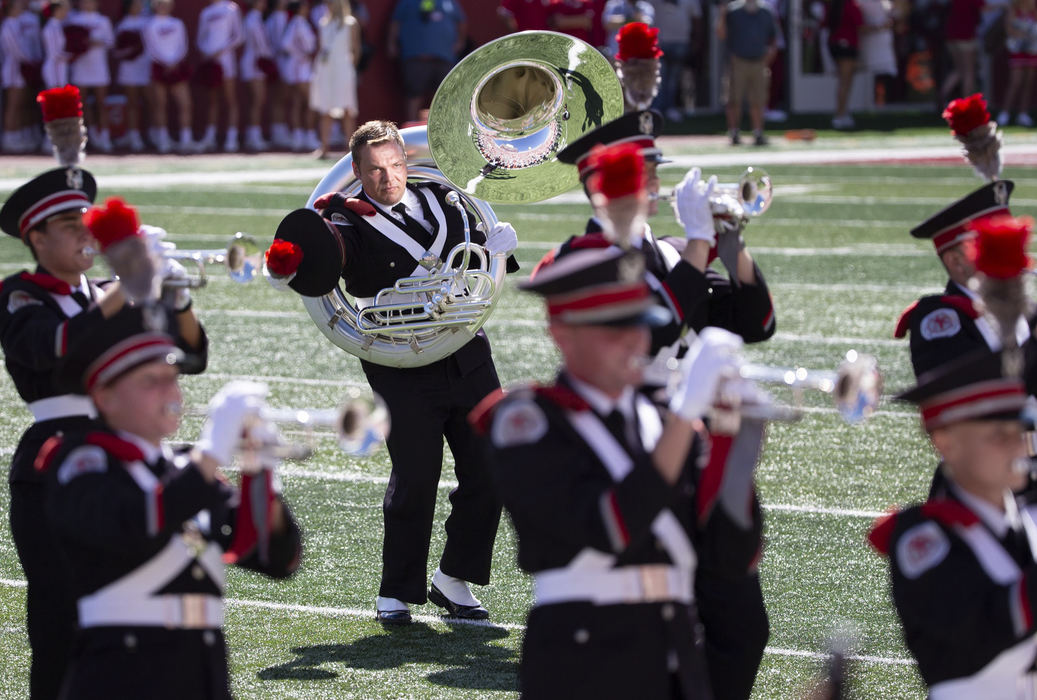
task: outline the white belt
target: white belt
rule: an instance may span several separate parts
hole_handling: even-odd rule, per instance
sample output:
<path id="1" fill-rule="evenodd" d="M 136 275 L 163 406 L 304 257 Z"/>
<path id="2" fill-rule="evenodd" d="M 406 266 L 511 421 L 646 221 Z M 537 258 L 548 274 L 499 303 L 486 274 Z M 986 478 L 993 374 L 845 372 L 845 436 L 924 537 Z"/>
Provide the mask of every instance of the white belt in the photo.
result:
<path id="1" fill-rule="evenodd" d="M 1037 645 L 1037 637 L 1031 635 L 1016 645 L 1004 651 L 979 671 L 971 676 L 940 682 L 929 688 L 929 700 L 974 700 L 978 698 L 993 700 L 1031 700 L 1037 696 L 1037 676 L 1029 670 L 1033 663 Z"/>
<path id="2" fill-rule="evenodd" d="M 97 418 L 97 412 L 91 399 L 87 396 L 72 394 L 66 394 L 42 399 L 29 403 L 28 407 L 37 422 L 45 421 L 64 417 L 83 416 L 90 418 Z"/>
<path id="3" fill-rule="evenodd" d="M 693 599 L 692 571 L 665 564 L 653 564 L 609 569 L 578 569 L 562 568 L 539 572 L 534 575 L 534 589 L 535 605 L 546 605 L 570 602 L 589 602 L 599 605 L 668 602 L 691 603 Z"/>
<path id="4" fill-rule="evenodd" d="M 78 601 L 79 626 L 83 628 L 105 626 L 152 626 L 169 628 L 192 629 L 221 628 L 224 617 L 224 607 L 221 597 L 205 594 L 152 595 L 142 600 L 116 600 L 109 596 L 105 599 L 86 596 Z"/>

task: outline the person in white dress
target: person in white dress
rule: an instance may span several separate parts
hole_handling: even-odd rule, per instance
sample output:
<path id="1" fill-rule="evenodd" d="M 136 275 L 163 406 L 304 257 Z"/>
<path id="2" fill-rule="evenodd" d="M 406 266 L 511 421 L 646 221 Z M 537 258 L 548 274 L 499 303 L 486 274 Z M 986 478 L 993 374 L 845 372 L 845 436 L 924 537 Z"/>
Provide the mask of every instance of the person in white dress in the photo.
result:
<path id="1" fill-rule="evenodd" d="M 191 125 L 192 113 L 191 97 L 187 80 L 190 74 L 185 62 L 188 49 L 187 35 L 184 23 L 179 19 L 172 16 L 173 0 L 154 0 L 152 6 L 154 16 L 145 28 L 143 37 L 145 50 L 152 62 L 152 81 L 151 85 L 152 105 L 151 115 L 153 127 L 149 132 L 152 141 L 160 153 L 168 153 L 173 147 L 168 128 L 167 101 L 170 94 L 176 102 L 180 132 L 178 148 L 183 153 L 197 152 L 197 146 L 193 140 Z"/>
<path id="2" fill-rule="evenodd" d="M 69 81 L 69 71 L 68 66 L 71 56 L 66 50 L 64 29 L 63 24 L 70 11 L 70 6 L 68 0 L 57 0 L 49 4 L 50 16 L 45 24 L 41 33 L 44 60 L 42 68 L 42 75 L 45 88 L 64 87 Z"/>
<path id="3" fill-rule="evenodd" d="M 79 87 L 83 98 L 85 120 L 90 132 L 90 144 L 102 152 L 109 153 L 112 149 L 105 103 L 111 81 L 108 60 L 108 50 L 114 46 L 114 34 L 111 21 L 98 11 L 98 0 L 79 0 L 78 11 L 69 14 L 68 23 L 86 27 L 89 33 L 89 49 L 70 63 L 70 81 Z"/>
<path id="4" fill-rule="evenodd" d="M 312 61 L 317 49 L 317 38 L 308 20 L 309 8 L 309 0 L 290 0 L 287 7 L 290 18 L 281 41 L 281 48 L 286 54 L 282 76 L 287 88 L 288 125 L 293 130 L 292 149 L 296 151 L 317 150 L 319 146 L 314 127 L 314 113 L 308 108 L 309 90 L 312 68 Z"/>
<path id="5" fill-rule="evenodd" d="M 284 81 L 284 73 L 287 54 L 280 47 L 289 19 L 287 8 L 287 0 L 270 0 L 270 10 L 264 22 L 269 43 L 275 55 L 275 62 L 278 69 L 278 78 L 269 85 L 271 112 L 271 141 L 273 146 L 279 148 L 290 148 L 292 144 L 292 136 L 287 124 L 287 112 L 286 107 L 288 88 Z"/>
<path id="6" fill-rule="evenodd" d="M 126 106 L 125 117 L 127 129 L 124 136 L 116 140 L 114 145 L 136 152 L 143 151 L 144 145 L 140 130 L 140 105 L 145 96 L 145 91 L 151 80 L 151 59 L 143 49 L 143 32 L 149 21 L 149 17 L 143 13 L 143 0 L 122 0 L 123 17 L 116 26 L 116 38 L 113 56 L 118 62 L 116 82 L 122 89 L 126 97 Z"/>
<path id="7" fill-rule="evenodd" d="M 347 143 L 353 131 L 357 114 L 357 79 L 355 67 L 360 55 L 360 33 L 359 24 L 353 15 L 348 0 L 327 0 L 327 10 L 319 24 L 319 50 L 313 64 L 309 102 L 311 110 L 319 115 L 320 148 L 318 157 L 327 159 L 332 119 L 340 119 L 343 135 Z"/>
<path id="8" fill-rule="evenodd" d="M 237 65 L 236 50 L 243 42 L 243 35 L 241 15 L 238 5 L 231 0 L 210 0 L 210 4 L 201 11 L 198 23 L 197 46 L 203 62 L 213 62 L 218 65 L 222 74 L 222 81 L 208 89 L 208 122 L 201 142 L 203 150 L 215 150 L 217 125 L 221 109 L 221 96 L 227 119 L 227 129 L 224 144 L 224 152 L 237 152 L 239 148 L 238 132 L 239 116 L 237 97 Z"/>
<path id="9" fill-rule="evenodd" d="M 24 153 L 34 148 L 35 144 L 31 140 L 26 128 L 30 126 L 26 121 L 31 87 L 26 82 L 23 67 L 34 63 L 33 48 L 26 39 L 22 26 L 22 17 L 27 11 L 27 0 L 12 0 L 6 16 L 0 24 L 0 83 L 3 89 L 4 101 L 2 148 L 5 152 L 16 153 Z"/>
<path id="10" fill-rule="evenodd" d="M 266 151 L 269 146 L 263 139 L 261 128 L 263 107 L 265 106 L 268 77 L 267 71 L 276 69 L 275 57 L 262 19 L 267 6 L 267 0 L 247 0 L 248 11 L 243 21 L 244 46 L 240 60 L 240 76 L 242 81 L 248 85 L 250 98 L 249 108 L 246 116 L 245 139 L 245 150 L 256 152 Z"/>

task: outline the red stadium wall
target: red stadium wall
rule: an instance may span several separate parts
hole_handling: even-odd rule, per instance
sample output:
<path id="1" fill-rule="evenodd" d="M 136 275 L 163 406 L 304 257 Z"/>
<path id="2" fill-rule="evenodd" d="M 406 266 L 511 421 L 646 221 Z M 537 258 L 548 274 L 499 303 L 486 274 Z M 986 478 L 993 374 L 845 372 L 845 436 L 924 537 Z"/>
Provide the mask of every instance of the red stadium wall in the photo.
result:
<path id="1" fill-rule="evenodd" d="M 369 66 L 360 77 L 358 95 L 360 112 L 358 123 L 370 119 L 385 118 L 399 120 L 403 118 L 403 99 L 397 87 L 400 83 L 397 63 L 386 58 L 385 51 L 385 41 L 395 0 L 365 0 L 371 19 L 365 31 L 367 41 L 376 47 L 376 52 Z M 458 0 L 467 15 L 469 37 L 472 46 L 478 46 L 505 33 L 505 28 L 496 15 L 497 2 L 493 0 Z M 174 14 L 185 22 L 192 45 L 196 35 L 197 18 L 203 7 L 209 3 L 204 0 L 177 0 L 174 9 Z M 121 14 L 119 0 L 100 0 L 100 10 L 110 16 L 114 26 Z M 204 122 L 201 102 L 196 98 L 195 125 Z"/>

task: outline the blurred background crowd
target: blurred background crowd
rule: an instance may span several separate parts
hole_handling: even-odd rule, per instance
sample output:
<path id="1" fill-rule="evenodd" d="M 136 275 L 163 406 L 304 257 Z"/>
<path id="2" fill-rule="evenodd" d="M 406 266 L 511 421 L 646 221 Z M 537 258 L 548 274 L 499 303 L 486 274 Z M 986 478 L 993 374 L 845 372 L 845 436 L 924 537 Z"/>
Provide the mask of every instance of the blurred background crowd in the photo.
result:
<path id="1" fill-rule="evenodd" d="M 633 20 L 657 27 L 663 55 L 660 90 L 653 106 L 684 130 L 696 130 L 692 115 L 725 114 L 732 143 L 738 143 L 744 103 L 758 145 L 764 145 L 763 121 L 782 122 L 792 113 L 828 113 L 833 129 L 855 129 L 854 112 L 882 110 L 936 111 L 954 97 L 983 91 L 1002 122 L 1032 127 L 1030 112 L 1037 57 L 1037 0 L 696 0 L 313 0 L 73 0 L 4 0 L 0 42 L 4 153 L 48 152 L 34 99 L 40 89 L 74 83 L 84 92 L 92 151 L 183 153 L 289 150 L 325 157 L 345 144 L 358 119 L 389 117 L 402 122 L 420 121 L 440 81 L 458 60 L 481 43 L 513 31 L 549 29 L 578 36 L 611 58 L 618 28 Z"/>

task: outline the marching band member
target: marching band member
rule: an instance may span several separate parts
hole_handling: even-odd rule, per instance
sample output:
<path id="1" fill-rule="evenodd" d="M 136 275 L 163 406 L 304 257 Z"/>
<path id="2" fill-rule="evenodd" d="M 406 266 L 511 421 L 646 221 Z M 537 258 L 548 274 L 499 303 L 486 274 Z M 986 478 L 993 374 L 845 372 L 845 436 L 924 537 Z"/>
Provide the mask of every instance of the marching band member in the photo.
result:
<path id="1" fill-rule="evenodd" d="M 79 0 L 78 10 L 70 14 L 69 23 L 85 27 L 89 33 L 89 47 L 86 52 L 73 59 L 70 65 L 70 81 L 84 92 L 88 90 L 94 95 L 95 118 L 87 120 L 91 130 L 91 143 L 104 153 L 112 152 L 105 101 L 111 80 L 108 64 L 108 50 L 114 46 L 114 34 L 110 20 L 98 11 L 98 0 Z"/>
<path id="2" fill-rule="evenodd" d="M 761 514 L 751 483 L 764 424 L 743 419 L 740 434 L 710 441 L 700 419 L 712 404 L 721 376 L 736 370 L 741 339 L 721 329 L 705 328 L 681 365 L 682 382 L 665 415 L 637 390 L 650 346 L 649 326 L 667 322 L 669 310 L 659 305 L 646 280 L 643 252 L 609 248 L 579 250 L 546 266 L 522 288 L 545 297 L 550 334 L 564 361 L 555 384 L 514 390 L 493 406 L 489 400 L 472 417 L 488 433 L 493 471 L 517 533 L 519 566 L 533 576 L 535 600 L 527 621 L 519 673 L 520 693 L 529 698 L 595 698 L 604 697 L 709 698 L 712 679 L 696 608 L 696 578 L 739 581 L 752 569 L 761 545 Z M 728 684 L 752 685 L 755 666 L 747 678 L 727 679 Z"/>
<path id="3" fill-rule="evenodd" d="M 146 90 L 151 81 L 151 59 L 144 50 L 143 33 L 150 19 L 143 11 L 143 0 L 123 0 L 122 4 L 124 15 L 116 26 L 115 47 L 112 52 L 118 63 L 116 83 L 123 88 L 126 96 L 126 135 L 116 140 L 115 145 L 124 147 L 133 152 L 144 151 L 144 144 L 140 130 L 140 106 Z"/>
<path id="4" fill-rule="evenodd" d="M 269 73 L 276 75 L 276 66 L 274 53 L 263 22 L 263 14 L 267 6 L 267 0 L 251 0 L 248 5 L 249 9 L 243 21 L 244 46 L 240 60 L 240 73 L 242 80 L 249 86 L 250 100 L 245 136 L 244 146 L 248 151 L 259 152 L 266 151 L 270 145 L 263 139 L 261 130 L 262 114 L 266 99 L 267 86 Z"/>
<path id="5" fill-rule="evenodd" d="M 500 388 L 488 341 L 483 331 L 449 356 L 422 367 L 400 368 L 360 361 L 371 388 L 386 401 L 393 427 L 386 442 L 393 466 L 383 506 L 385 528 L 381 582 L 376 603 L 377 619 L 387 624 L 411 622 L 409 604 L 423 604 L 429 599 L 457 618 L 484 619 L 490 614 L 470 591 L 469 584 L 488 585 L 492 550 L 501 511 L 479 443 L 466 421 L 467 414 L 486 396 Z M 359 126 L 350 141 L 353 171 L 364 187 L 356 200 L 338 194 L 323 196 L 314 204 L 332 224 L 322 221 L 310 210 L 293 211 L 278 228 L 277 238 L 299 244 L 304 255 L 290 287 L 307 296 L 321 296 L 344 278 L 346 290 L 362 303 L 414 273 L 426 251 L 440 257 L 464 239 L 460 212 L 445 202 L 446 188 L 428 184 L 409 184 L 404 142 L 394 123 L 376 120 Z M 445 438 L 453 454 L 458 485 L 451 495 L 452 510 L 445 523 L 446 543 L 430 588 L 426 588 L 429 549 Z M 510 255 L 518 243 L 511 224 L 500 222 L 484 237 L 470 221 L 472 242 L 485 245 L 489 255 Z M 310 278 L 319 273 L 330 280 L 326 285 Z M 509 270 L 517 270 L 517 263 L 509 259 Z"/>
<path id="6" fill-rule="evenodd" d="M 99 425 L 50 439 L 41 452 L 36 467 L 49 478 L 48 514 L 69 561 L 79 618 L 76 648 L 63 689 L 63 698 L 230 698 L 225 641 L 222 634 L 225 563 L 233 563 L 280 579 L 291 575 L 299 565 L 301 534 L 281 496 L 271 457 L 260 453 L 243 460 L 241 489 L 233 488 L 219 470 L 231 462 L 242 438 L 265 443 L 277 430 L 257 417 L 266 387 L 249 382 L 231 382 L 212 399 L 200 440 L 189 453 L 176 455 L 161 443 L 177 430 L 181 404 L 177 363 L 185 355 L 170 335 L 151 327 L 149 316 L 139 307 L 129 307 L 95 326 L 70 350 L 58 371 L 58 383 L 74 393 L 88 394 L 100 415 Z"/>
<path id="7" fill-rule="evenodd" d="M 190 73 L 186 60 L 188 49 L 187 33 L 183 22 L 172 15 L 174 0 L 155 0 L 153 4 L 154 14 L 144 31 L 143 38 L 145 51 L 152 61 L 152 104 L 151 117 L 154 126 L 149 130 L 150 139 L 160 153 L 168 153 L 174 148 L 167 125 L 167 96 L 171 95 L 176 102 L 180 132 L 178 148 L 181 153 L 197 152 L 199 146 L 194 142 L 191 125 L 192 106 L 188 80 Z"/>
<path id="8" fill-rule="evenodd" d="M 308 0 L 289 0 L 287 7 L 290 18 L 285 29 L 279 45 L 286 57 L 283 64 L 282 77 L 288 91 L 288 125 L 293 131 L 292 150 L 297 151 L 317 150 L 319 145 L 314 126 L 315 115 L 309 108 L 309 90 L 312 68 L 312 60 L 317 48 L 317 37 L 307 18 L 309 5 Z"/>
<path id="9" fill-rule="evenodd" d="M 225 104 L 227 121 L 227 130 L 224 145 L 225 152 L 237 152 L 239 147 L 238 138 L 237 67 L 236 50 L 244 41 L 240 8 L 231 0 L 210 0 L 209 4 L 201 11 L 198 22 L 197 47 L 201 54 L 203 63 L 212 63 L 219 68 L 215 73 L 221 77 L 210 86 L 208 98 L 209 109 L 207 126 L 201 141 L 201 148 L 207 152 L 216 148 L 216 128 L 220 111 L 220 93 Z"/>
<path id="10" fill-rule="evenodd" d="M 1021 378 L 1005 373 L 1001 355 L 982 348 L 923 373 L 914 387 L 896 397 L 918 405 L 926 433 L 943 460 L 944 487 L 922 504 L 905 508 L 879 522 L 870 534 L 870 543 L 889 560 L 892 599 L 903 626 L 904 639 L 933 700 L 963 698 L 1033 698 L 1037 682 L 1032 663 L 1037 650 L 1037 631 L 1032 612 L 1037 606 L 1037 557 L 1034 550 L 1037 510 L 1013 495 L 1025 482 L 1020 412 L 1027 396 Z"/>

